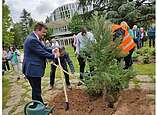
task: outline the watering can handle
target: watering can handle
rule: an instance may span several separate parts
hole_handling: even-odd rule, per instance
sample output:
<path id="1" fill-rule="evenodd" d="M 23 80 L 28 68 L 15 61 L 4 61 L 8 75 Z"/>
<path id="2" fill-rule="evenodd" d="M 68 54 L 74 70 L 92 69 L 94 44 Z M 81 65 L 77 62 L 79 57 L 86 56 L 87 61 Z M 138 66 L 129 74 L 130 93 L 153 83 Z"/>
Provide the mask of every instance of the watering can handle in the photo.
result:
<path id="1" fill-rule="evenodd" d="M 40 104 L 45 105 L 41 102 L 36 100 L 33 100 L 31 101 L 25 105 L 24 110 L 25 115 L 27 115 L 26 110 L 27 106 L 32 103 L 35 102 L 39 103 Z"/>

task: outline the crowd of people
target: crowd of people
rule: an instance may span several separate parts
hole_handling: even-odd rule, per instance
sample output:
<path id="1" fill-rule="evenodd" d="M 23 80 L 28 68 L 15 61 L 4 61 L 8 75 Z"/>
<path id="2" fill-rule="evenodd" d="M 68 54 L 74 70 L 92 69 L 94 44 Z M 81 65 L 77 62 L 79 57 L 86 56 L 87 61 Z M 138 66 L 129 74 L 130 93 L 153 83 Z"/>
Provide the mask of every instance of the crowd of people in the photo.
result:
<path id="1" fill-rule="evenodd" d="M 7 52 L 5 48 L 3 48 L 2 65 L 4 71 L 10 70 L 10 67 L 8 61 L 10 61 L 10 63 L 15 71 L 17 76 L 18 81 L 19 80 L 21 74 L 19 70 L 21 70 L 25 77 L 28 81 L 32 89 L 32 100 L 37 100 L 43 103 L 45 103 L 44 102 L 41 96 L 41 79 L 44 75 L 46 66 L 46 63 L 51 62 L 51 66 L 50 77 L 50 86 L 49 90 L 52 90 L 54 86 L 55 82 L 55 78 L 56 66 L 54 66 L 59 64 L 58 59 L 59 57 L 61 61 L 61 65 L 64 70 L 68 72 L 67 64 L 68 64 L 71 71 L 71 74 L 74 74 L 75 70 L 73 63 L 71 59 L 64 46 L 60 46 L 58 42 L 54 39 L 51 39 L 51 41 L 47 40 L 43 43 L 44 36 L 46 35 L 47 31 L 47 27 L 42 23 L 37 23 L 34 28 L 34 31 L 27 36 L 24 43 L 24 53 L 23 60 L 21 59 L 21 55 L 19 51 L 15 46 L 11 46 Z M 155 26 L 150 27 L 147 32 L 147 35 L 146 32 L 143 27 L 138 28 L 135 24 L 132 29 L 129 27 L 127 23 L 123 21 L 120 25 L 114 24 L 112 26 L 112 32 L 114 33 L 112 41 L 113 41 L 121 36 L 123 38 L 122 42 L 119 46 L 126 55 L 122 57 L 116 59 L 119 60 L 124 59 L 125 65 L 124 69 L 127 69 L 131 67 L 133 63 L 132 60 L 131 56 L 136 47 L 138 49 L 144 46 L 145 38 L 146 40 L 145 36 L 148 35 L 149 40 L 149 44 L 150 48 L 151 46 L 155 47 Z M 85 27 L 82 27 L 77 35 L 74 34 L 72 41 L 72 46 L 73 48 L 79 63 L 80 76 L 80 80 L 82 80 L 83 82 L 84 76 L 84 72 L 86 64 L 86 59 L 80 55 L 83 50 L 81 50 L 85 48 L 85 41 L 88 42 L 94 43 L 96 41 L 92 32 Z M 68 74 L 64 72 L 65 79 L 66 85 L 68 89 L 72 89 L 72 88 L 70 84 L 69 76 Z M 94 68 L 95 67 L 90 66 L 90 76 L 93 76 Z M 82 82 L 78 82 L 78 86 L 82 85 Z M 36 106 L 35 102 L 33 106 Z"/>
<path id="2" fill-rule="evenodd" d="M 7 51 L 5 47 L 3 47 L 2 51 L 3 49 L 2 60 L 2 75 L 3 73 L 3 76 L 6 71 L 10 71 L 12 67 L 13 71 L 14 70 L 17 77 L 17 80 L 21 79 L 20 78 L 21 75 L 22 77 L 22 61 L 21 57 L 22 57 L 20 53 L 20 52 L 14 44 L 12 47 L 11 45 Z M 11 68 L 10 66 L 11 64 Z"/>
<path id="3" fill-rule="evenodd" d="M 155 46 L 155 26 L 153 25 L 147 30 L 149 31 L 145 31 L 143 27 L 138 28 L 137 24 L 136 26 L 135 24 L 132 29 L 133 33 L 133 38 L 137 46 L 137 49 L 142 48 L 144 46 L 144 42 L 147 40 L 147 36 L 149 40 L 149 47 L 153 46 L 154 48 Z"/>

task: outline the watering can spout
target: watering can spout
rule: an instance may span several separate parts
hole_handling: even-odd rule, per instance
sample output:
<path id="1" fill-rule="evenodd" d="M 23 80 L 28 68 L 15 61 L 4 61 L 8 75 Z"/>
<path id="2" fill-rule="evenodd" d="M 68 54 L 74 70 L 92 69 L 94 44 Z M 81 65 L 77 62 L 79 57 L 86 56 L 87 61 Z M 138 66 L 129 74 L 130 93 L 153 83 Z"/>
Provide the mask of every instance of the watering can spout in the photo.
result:
<path id="1" fill-rule="evenodd" d="M 30 102 L 25 105 L 24 110 L 25 115 L 49 115 L 49 113 L 52 113 L 54 109 L 55 108 L 47 108 L 44 104 L 39 101 L 35 100 L 34 100 Z"/>

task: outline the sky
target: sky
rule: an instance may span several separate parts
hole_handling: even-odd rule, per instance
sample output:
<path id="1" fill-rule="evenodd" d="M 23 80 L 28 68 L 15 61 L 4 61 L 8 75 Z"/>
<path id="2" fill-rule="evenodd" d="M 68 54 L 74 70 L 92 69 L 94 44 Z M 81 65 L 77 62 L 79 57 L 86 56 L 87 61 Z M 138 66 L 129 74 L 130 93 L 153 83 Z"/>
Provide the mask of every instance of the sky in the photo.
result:
<path id="1" fill-rule="evenodd" d="M 31 12 L 31 17 L 37 21 L 41 21 L 45 22 L 46 17 L 51 15 L 49 14 L 52 13 L 54 9 L 56 9 L 58 7 L 68 3 L 72 3 L 76 1 L 77 0 L 6 0 L 6 3 L 9 7 L 11 12 L 11 16 L 13 20 L 13 22 L 19 22 L 20 20 L 20 16 L 22 12 L 23 9 L 26 9 L 30 14 Z"/>

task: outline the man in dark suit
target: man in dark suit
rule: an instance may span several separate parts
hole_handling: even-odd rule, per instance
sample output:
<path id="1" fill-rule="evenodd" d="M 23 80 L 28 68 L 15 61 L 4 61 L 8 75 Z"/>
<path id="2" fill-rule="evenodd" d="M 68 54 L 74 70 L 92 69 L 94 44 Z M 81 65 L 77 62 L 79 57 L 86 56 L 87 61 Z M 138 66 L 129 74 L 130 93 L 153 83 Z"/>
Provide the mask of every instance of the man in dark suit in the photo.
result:
<path id="1" fill-rule="evenodd" d="M 41 39 L 42 39 L 45 34 L 46 36 L 47 31 L 47 27 L 43 24 L 41 23 L 37 23 L 35 26 L 34 31 L 28 35 L 24 43 L 24 52 L 23 69 L 23 73 L 28 80 L 32 88 L 32 100 L 37 100 L 43 103 L 43 100 L 41 96 L 41 77 L 43 77 L 45 71 L 46 63 L 46 58 L 53 60 L 54 60 L 54 58 L 59 56 L 59 49 L 55 49 L 54 54 L 53 56 L 52 51 L 52 49 L 46 49 L 46 47 L 42 44 Z"/>

